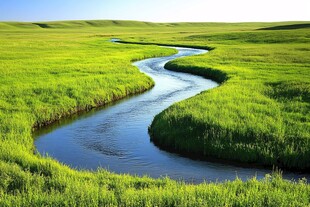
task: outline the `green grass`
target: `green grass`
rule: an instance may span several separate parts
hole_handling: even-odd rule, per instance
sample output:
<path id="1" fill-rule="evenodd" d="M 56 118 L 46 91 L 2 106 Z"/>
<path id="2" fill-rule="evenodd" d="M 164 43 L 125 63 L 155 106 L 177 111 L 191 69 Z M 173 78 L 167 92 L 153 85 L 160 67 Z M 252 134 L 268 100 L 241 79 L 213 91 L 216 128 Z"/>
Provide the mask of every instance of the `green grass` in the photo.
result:
<path id="1" fill-rule="evenodd" d="M 175 50 L 162 48 L 152 45 L 121 45 L 108 42 L 109 38 L 116 37 L 129 41 L 182 45 L 216 48 L 207 54 L 178 60 L 168 64 L 169 68 L 198 74 L 210 77 L 224 83 L 219 87 L 174 105 L 156 117 L 151 130 L 157 139 L 164 140 L 168 146 L 172 136 L 179 148 L 195 153 L 200 153 L 202 149 L 210 149 L 203 155 L 224 157 L 231 154 L 245 162 L 274 162 L 274 155 L 283 155 L 280 160 L 299 169 L 307 168 L 309 164 L 309 105 L 309 31 L 305 28 L 286 31 L 256 30 L 262 28 L 267 28 L 301 23 L 296 22 L 274 23 L 242 23 L 234 24 L 212 23 L 171 23 L 159 24 L 138 22 L 106 21 L 66 21 L 64 22 L 22 23 L 18 22 L 0 23 L 0 206 L 259 206 L 308 206 L 310 202 L 310 186 L 303 181 L 296 182 L 283 180 L 279 174 L 269 175 L 263 180 L 259 181 L 254 178 L 245 182 L 238 179 L 230 182 L 190 185 L 165 178 L 161 179 L 141 178 L 128 175 L 117 175 L 106 171 L 90 172 L 73 170 L 50 158 L 44 158 L 34 153 L 32 133 L 35 128 L 46 124 L 81 110 L 85 110 L 117 100 L 130 94 L 143 92 L 153 86 L 153 81 L 131 65 L 132 61 L 149 57 L 173 54 Z M 208 142 L 211 136 L 213 145 L 205 144 L 194 147 L 202 140 Z M 182 132 L 179 126 L 188 126 L 189 131 Z M 164 122 L 170 124 L 174 129 L 163 126 Z M 163 135 L 157 130 L 163 130 Z M 283 144 L 279 146 L 271 144 Z"/>
<path id="2" fill-rule="evenodd" d="M 220 87 L 174 105 L 166 110 L 156 117 L 150 129 L 154 141 L 159 145 L 172 150 L 207 158 L 212 157 L 232 160 L 240 162 L 260 164 L 270 166 L 274 165 L 284 168 L 299 170 L 310 170 L 310 164 L 310 39 L 310 29 L 301 29 L 297 32 L 289 30 L 281 31 L 254 31 L 193 35 L 183 38 L 184 45 L 190 42 L 201 45 L 210 45 L 217 48 L 204 55 L 180 59 L 170 62 L 165 66 L 169 69 L 197 74 L 212 78 L 223 83 Z"/>

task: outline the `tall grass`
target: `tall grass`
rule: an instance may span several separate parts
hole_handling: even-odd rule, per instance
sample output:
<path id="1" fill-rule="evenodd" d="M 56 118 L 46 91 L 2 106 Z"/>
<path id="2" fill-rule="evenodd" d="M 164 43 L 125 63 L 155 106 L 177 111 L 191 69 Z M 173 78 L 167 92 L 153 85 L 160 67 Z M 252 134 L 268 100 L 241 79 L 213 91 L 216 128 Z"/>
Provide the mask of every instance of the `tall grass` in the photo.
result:
<path id="1" fill-rule="evenodd" d="M 215 79 L 223 83 L 220 87 L 174 105 L 155 117 L 154 121 L 150 129 L 154 142 L 171 150 L 206 158 L 213 157 L 251 163 L 257 163 L 269 166 L 275 165 L 284 168 L 299 170 L 310 170 L 310 75 L 309 71 L 310 65 L 310 29 L 300 29 L 297 34 L 293 31 L 257 31 L 214 34 L 192 35 L 185 38 L 186 41 L 200 42 L 201 45 L 208 44 L 213 45 L 217 48 L 204 55 L 180 59 L 167 63 L 166 68 L 173 70 L 192 73 Z"/>
<path id="2" fill-rule="evenodd" d="M 189 127 L 195 126 L 205 128 L 208 122 L 214 124 L 214 128 L 207 133 L 216 133 L 218 128 L 224 126 L 227 134 L 244 133 L 245 137 L 238 137 L 241 148 L 246 142 L 250 147 L 253 140 L 247 140 L 247 133 L 263 132 L 269 136 L 287 133 L 278 124 L 279 119 L 285 128 L 291 122 L 290 133 L 301 135 L 308 139 L 308 75 L 308 46 L 303 43 L 272 45 L 264 44 L 260 51 L 255 43 L 242 43 L 223 40 L 223 33 L 244 30 L 255 30 L 262 27 L 279 26 L 279 23 L 231 24 L 202 23 L 196 24 L 156 24 L 128 22 L 73 21 L 75 22 L 29 23 L 0 23 L 0 206 L 290 206 L 309 206 L 310 192 L 309 185 L 304 181 L 295 182 L 283 180 L 280 174 L 267 175 L 264 180 L 259 181 L 254 178 L 244 182 L 238 179 L 229 182 L 192 185 L 173 181 L 168 178 L 156 179 L 126 175 L 118 175 L 102 170 L 96 172 L 78 171 L 65 166 L 50 158 L 43 158 L 35 152 L 31 134 L 36 128 L 76 112 L 105 104 L 133 93 L 139 93 L 152 87 L 154 82 L 131 65 L 131 61 L 151 57 L 172 54 L 176 51 L 153 46 L 131 45 L 121 45 L 109 43 L 108 39 L 118 37 L 128 41 L 144 41 L 156 43 L 217 47 L 215 50 L 204 56 L 182 59 L 169 65 L 175 69 L 184 70 L 189 66 L 196 69 L 190 72 L 208 76 L 225 83 L 216 89 L 175 105 L 156 118 L 153 129 L 156 134 L 158 123 L 163 123 L 167 120 L 178 130 L 178 124 L 188 124 L 184 129 L 191 129 L 199 138 L 201 130 Z M 295 145 L 284 135 L 283 139 L 292 149 L 292 155 L 306 149 L 301 142 Z M 206 41 L 202 35 L 218 36 L 218 40 Z M 175 131 L 170 128 L 166 132 L 168 137 Z M 252 112 L 254 117 L 243 115 Z M 206 106 L 213 110 L 206 113 Z M 257 119 L 261 124 L 254 127 Z M 265 121 L 270 128 L 264 129 Z M 222 140 L 219 134 L 214 139 Z M 181 122 L 187 116 L 189 121 Z M 197 143 L 191 136 L 193 145 Z M 305 140 L 296 136 L 296 140 Z M 235 124 L 235 120 L 242 121 Z M 173 122 L 174 116 L 178 119 Z M 256 139 L 261 140 L 262 135 Z"/>

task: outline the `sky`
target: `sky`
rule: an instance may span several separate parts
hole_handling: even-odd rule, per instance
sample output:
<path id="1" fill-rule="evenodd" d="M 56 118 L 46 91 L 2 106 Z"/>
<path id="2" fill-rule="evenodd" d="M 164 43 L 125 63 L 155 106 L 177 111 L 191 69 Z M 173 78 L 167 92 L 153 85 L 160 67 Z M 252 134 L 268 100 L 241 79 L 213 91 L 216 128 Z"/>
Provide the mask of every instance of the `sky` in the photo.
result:
<path id="1" fill-rule="evenodd" d="M 298 21 L 310 21 L 310 0 L 0 0 L 0 21 L 39 21 L 100 19 L 123 20 L 135 20 L 155 22 L 243 22 Z"/>

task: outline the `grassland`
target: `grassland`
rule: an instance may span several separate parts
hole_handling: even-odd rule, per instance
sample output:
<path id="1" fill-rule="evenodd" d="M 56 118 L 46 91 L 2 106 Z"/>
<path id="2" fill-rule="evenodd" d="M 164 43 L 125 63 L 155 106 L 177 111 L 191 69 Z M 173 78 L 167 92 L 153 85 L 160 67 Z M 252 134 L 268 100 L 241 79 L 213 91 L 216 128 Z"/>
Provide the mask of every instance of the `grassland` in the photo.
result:
<path id="1" fill-rule="evenodd" d="M 209 45 L 216 48 L 207 54 L 193 57 L 176 60 L 167 64 L 169 69 L 197 74 L 212 78 L 222 83 L 221 87 L 201 94 L 193 98 L 174 105 L 156 117 L 151 127 L 153 139 L 156 143 L 172 150 L 205 158 L 214 157 L 248 163 L 258 163 L 269 166 L 276 165 L 280 167 L 299 170 L 310 170 L 310 45 L 310 28 L 295 30 L 259 30 L 225 33 L 192 35 L 185 37 L 182 43 L 187 44 L 192 43 L 202 45 Z"/>
<path id="2" fill-rule="evenodd" d="M 274 165 L 284 168 L 310 171 L 310 125 L 309 102 L 310 98 L 309 73 L 310 60 L 309 56 L 310 30 L 310 24 L 304 23 L 284 23 L 280 26 L 272 26 L 251 24 L 256 27 L 249 28 L 250 24 L 224 25 L 220 28 L 221 24 L 216 26 L 209 23 L 210 32 L 203 32 L 193 35 L 163 35 L 155 39 L 151 36 L 136 39 L 132 38 L 132 42 L 144 42 L 151 44 L 159 42 L 163 45 L 172 44 L 211 49 L 210 53 L 204 55 L 180 59 L 167 64 L 166 68 L 173 70 L 201 75 L 218 81 L 224 85 L 217 89 L 209 91 L 194 98 L 175 105 L 156 117 L 150 129 L 153 140 L 156 144 L 166 149 L 182 153 L 194 157 L 199 157 L 205 159 L 212 157 L 246 163 L 252 163 L 270 166 Z M 231 28 L 231 32 L 225 31 Z"/>
<path id="3" fill-rule="evenodd" d="M 0 206 L 215 206 L 308 206 L 310 202 L 310 186 L 303 181 L 294 182 L 283 180 L 280 175 L 275 174 L 259 181 L 254 178 L 245 182 L 238 180 L 221 183 L 206 183 L 198 185 L 190 185 L 173 181 L 167 178 L 155 180 L 147 177 L 140 178 L 127 175 L 117 175 L 106 171 L 90 172 L 73 170 L 49 158 L 44 158 L 34 153 L 33 139 L 31 133 L 36 128 L 81 110 L 86 110 L 121 98 L 130 94 L 142 92 L 152 87 L 154 82 L 131 65 L 132 61 L 149 57 L 173 54 L 174 50 L 154 46 L 132 45 L 119 45 L 108 42 L 111 37 L 118 37 L 127 41 L 185 45 L 216 48 L 207 54 L 178 60 L 166 66 L 171 69 L 199 74 L 223 82 L 220 87 L 174 105 L 156 117 L 151 128 L 154 139 L 160 144 L 176 150 L 223 158 L 231 158 L 239 161 L 272 164 L 276 163 L 290 168 L 305 169 L 309 168 L 309 53 L 309 29 L 305 27 L 282 30 L 281 25 L 302 24 L 297 22 L 283 23 L 249 23 L 239 24 L 197 23 L 159 24 L 138 22 L 106 21 L 69 21 L 65 22 L 29 23 L 12 22 L 0 24 Z M 267 30 L 256 30 L 261 28 L 270 28 Z M 184 124 L 189 127 L 184 129 Z"/>

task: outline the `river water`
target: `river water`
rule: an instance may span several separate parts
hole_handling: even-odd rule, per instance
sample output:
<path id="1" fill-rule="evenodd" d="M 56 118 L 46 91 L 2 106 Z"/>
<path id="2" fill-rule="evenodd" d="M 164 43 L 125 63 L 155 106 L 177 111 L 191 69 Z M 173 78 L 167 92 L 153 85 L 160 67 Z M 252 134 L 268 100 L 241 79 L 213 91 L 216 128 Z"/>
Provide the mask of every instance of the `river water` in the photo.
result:
<path id="1" fill-rule="evenodd" d="M 148 127 L 151 123 L 155 115 L 159 113 L 174 103 L 186 99 L 203 91 L 219 86 L 216 82 L 198 76 L 165 70 L 164 65 L 169 61 L 181 57 L 206 53 L 206 50 L 183 48 L 175 48 L 180 52 L 178 54 L 166 57 L 153 58 L 140 61 L 134 63 L 141 71 L 151 77 L 155 82 L 155 87 L 145 93 L 127 98 L 99 109 L 65 119 L 35 132 L 35 145 L 38 152 L 43 155 L 52 157 L 61 162 L 74 168 L 95 170 L 99 167 L 104 168 L 116 173 L 127 173 L 140 176 L 145 175 L 156 178 L 168 176 L 173 179 L 194 183 L 199 183 L 205 181 L 215 181 L 234 180 L 237 176 L 244 180 L 255 176 L 259 179 L 263 177 L 272 170 L 254 168 L 240 167 L 228 164 L 194 160 L 161 150 L 151 142 L 148 132 Z M 284 172 L 282 176 L 290 180 L 304 177 L 310 179 L 310 174 L 303 174 Z"/>

